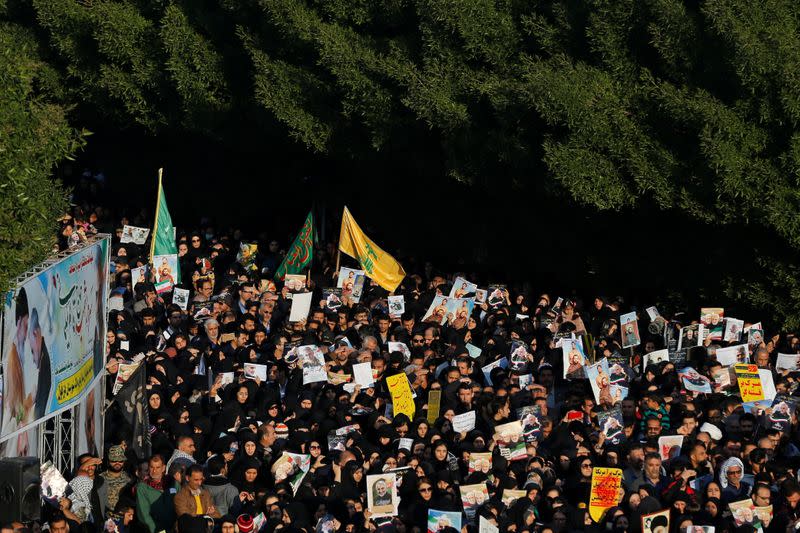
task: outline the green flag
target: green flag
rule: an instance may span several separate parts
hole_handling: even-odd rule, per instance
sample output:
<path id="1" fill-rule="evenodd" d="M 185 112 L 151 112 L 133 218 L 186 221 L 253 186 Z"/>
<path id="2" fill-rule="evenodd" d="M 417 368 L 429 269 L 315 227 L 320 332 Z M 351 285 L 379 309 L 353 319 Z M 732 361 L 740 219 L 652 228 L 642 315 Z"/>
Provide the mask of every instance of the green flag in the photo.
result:
<path id="1" fill-rule="evenodd" d="M 154 256 L 161 255 L 176 255 L 178 254 L 175 236 L 175 231 L 168 208 L 162 184 L 162 175 L 163 169 L 159 169 L 158 178 L 159 178 L 158 189 L 158 194 L 154 227 L 152 235 L 151 250 L 150 256 L 152 261 Z M 179 278 L 179 271 L 177 275 Z"/>
<path id="2" fill-rule="evenodd" d="M 276 280 L 283 280 L 286 274 L 300 274 L 305 267 L 309 266 L 313 258 L 313 246 L 315 237 L 314 237 L 313 210 L 308 215 L 302 228 L 292 244 L 286 256 L 276 272 L 275 277 Z"/>

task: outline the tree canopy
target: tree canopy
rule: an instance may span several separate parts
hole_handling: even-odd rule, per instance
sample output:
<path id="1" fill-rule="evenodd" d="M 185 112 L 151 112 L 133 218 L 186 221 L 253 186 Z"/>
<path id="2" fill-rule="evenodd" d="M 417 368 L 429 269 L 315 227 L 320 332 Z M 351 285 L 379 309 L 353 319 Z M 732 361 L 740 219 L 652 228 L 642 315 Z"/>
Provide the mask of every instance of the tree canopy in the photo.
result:
<path id="1" fill-rule="evenodd" d="M 41 91 L 81 113 L 93 113 L 122 127 L 134 123 L 156 134 L 164 128 L 181 128 L 227 139 L 280 132 L 313 153 L 338 158 L 378 157 L 398 148 L 427 159 L 450 179 L 477 185 L 490 183 L 520 190 L 535 190 L 600 211 L 652 207 L 715 225 L 745 225 L 763 228 L 793 250 L 800 250 L 800 135 L 796 129 L 800 113 L 800 3 L 784 0 L 706 0 L 555 0 L 536 2 L 513 0 L 214 0 L 194 1 L 99 0 L 8 0 L 4 17 L 35 35 L 43 58 Z M 787 325 L 800 326 L 794 302 L 800 291 L 792 258 L 763 257 L 756 276 L 730 284 L 730 293 L 769 308 Z"/>
<path id="2" fill-rule="evenodd" d="M 72 129 L 67 122 L 64 109 L 37 92 L 36 87 L 48 74 L 47 67 L 37 56 L 37 43 L 31 32 L 17 25 L 0 21 L 0 292 L 9 288 L 11 280 L 42 260 L 53 250 L 58 219 L 66 212 L 67 196 L 59 182 L 51 178 L 52 167 L 76 150 L 84 140 L 82 134 Z"/>

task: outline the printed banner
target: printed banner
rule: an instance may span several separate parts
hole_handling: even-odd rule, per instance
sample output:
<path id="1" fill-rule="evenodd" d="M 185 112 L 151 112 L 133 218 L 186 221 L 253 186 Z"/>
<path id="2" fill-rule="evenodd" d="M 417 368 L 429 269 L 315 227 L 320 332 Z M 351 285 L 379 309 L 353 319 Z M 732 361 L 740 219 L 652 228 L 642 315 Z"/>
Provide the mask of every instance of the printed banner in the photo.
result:
<path id="1" fill-rule="evenodd" d="M 4 304 L 3 355 L 3 395 L 1 441 L 13 433 L 38 421 L 46 416 L 79 401 L 103 366 L 107 315 L 108 239 L 103 239 L 65 258 L 6 294 Z"/>
<path id="2" fill-rule="evenodd" d="M 103 457 L 103 412 L 105 385 L 105 373 L 101 373 L 94 381 L 92 385 L 76 409 L 74 427 L 77 438 L 76 454 L 89 453 Z"/>
<path id="3" fill-rule="evenodd" d="M 622 470 L 615 468 L 606 468 L 594 467 L 592 473 L 590 497 L 589 498 L 589 512 L 591 517 L 595 522 L 599 522 L 606 510 L 618 504 L 619 496 L 619 491 L 622 480 Z"/>

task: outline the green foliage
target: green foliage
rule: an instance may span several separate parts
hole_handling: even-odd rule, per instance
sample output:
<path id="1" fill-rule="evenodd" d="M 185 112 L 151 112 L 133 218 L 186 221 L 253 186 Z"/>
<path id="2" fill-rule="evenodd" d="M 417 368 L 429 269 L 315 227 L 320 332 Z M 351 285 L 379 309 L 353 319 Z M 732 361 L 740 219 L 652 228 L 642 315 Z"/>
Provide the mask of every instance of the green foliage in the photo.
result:
<path id="1" fill-rule="evenodd" d="M 438 143 L 435 159 L 423 163 L 463 182 L 541 191 L 600 211 L 654 207 L 715 225 L 746 224 L 769 231 L 795 250 L 800 250 L 800 55 L 800 3 L 789 0 L 708 0 L 700 3 L 683 0 L 340 0 L 222 0 L 215 2 L 152 0 L 29 0 L 34 16 L 17 21 L 33 27 L 48 55 L 48 66 L 42 69 L 42 87 L 65 102 L 97 113 L 124 126 L 135 122 L 155 133 L 167 128 L 184 128 L 228 139 L 232 130 L 254 140 L 279 131 L 313 152 L 334 159 L 376 158 L 400 143 L 413 153 L 431 154 L 431 140 Z M 786 286 L 792 270 L 765 270 L 766 283 L 740 294 L 766 307 L 766 294 Z M 789 305 L 777 313 L 785 320 L 800 314 Z"/>
<path id="2" fill-rule="evenodd" d="M 8 290 L 11 280 L 46 257 L 53 249 L 58 219 L 65 212 L 67 205 L 66 193 L 58 182 L 50 178 L 54 165 L 77 150 L 83 138 L 70 128 L 65 117 L 64 109 L 38 96 L 34 88 L 42 65 L 36 54 L 37 43 L 28 31 L 16 25 L 0 22 L 0 291 Z"/>

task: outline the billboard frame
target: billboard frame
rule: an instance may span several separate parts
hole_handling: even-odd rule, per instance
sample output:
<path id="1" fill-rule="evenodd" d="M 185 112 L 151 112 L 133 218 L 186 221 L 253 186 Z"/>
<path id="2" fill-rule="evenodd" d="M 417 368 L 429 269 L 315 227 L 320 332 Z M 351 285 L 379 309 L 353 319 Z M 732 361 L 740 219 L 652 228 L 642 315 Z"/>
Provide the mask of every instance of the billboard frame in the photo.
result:
<path id="1" fill-rule="evenodd" d="M 77 446 L 75 439 L 75 430 L 72 426 L 72 421 L 75 416 L 75 412 L 71 410 L 69 418 L 60 416 L 66 411 L 80 408 L 80 403 L 88 393 L 95 381 L 105 374 L 105 354 L 102 354 L 103 364 L 99 373 L 87 387 L 77 396 L 64 405 L 46 414 L 40 418 L 17 430 L 0 437 L 1 444 L 18 435 L 33 429 L 39 429 L 39 439 L 38 454 L 41 458 L 47 447 L 43 441 L 49 435 L 55 436 L 52 430 L 45 430 L 45 422 L 56 417 L 54 431 L 58 436 L 50 447 L 51 451 L 56 451 L 62 447 L 58 444 L 63 441 L 64 436 L 69 435 L 72 440 L 70 448 L 74 450 Z M 73 256 L 103 241 L 107 241 L 107 249 L 105 271 L 102 302 L 105 306 L 103 315 L 105 319 L 101 333 L 101 346 L 105 347 L 105 340 L 108 328 L 108 298 L 110 286 L 110 266 L 112 243 L 111 234 L 97 234 L 71 248 L 54 254 L 15 278 L 12 283 L 12 288 L 2 294 L 4 299 L 9 292 L 16 293 L 21 287 L 37 276 L 67 260 Z M 0 378 L 4 378 L 4 357 L 6 353 L 5 336 L 3 333 L 0 337 Z M 5 304 L 1 310 L 0 331 L 5 331 Z M 62 418 L 65 426 L 62 428 Z"/>

